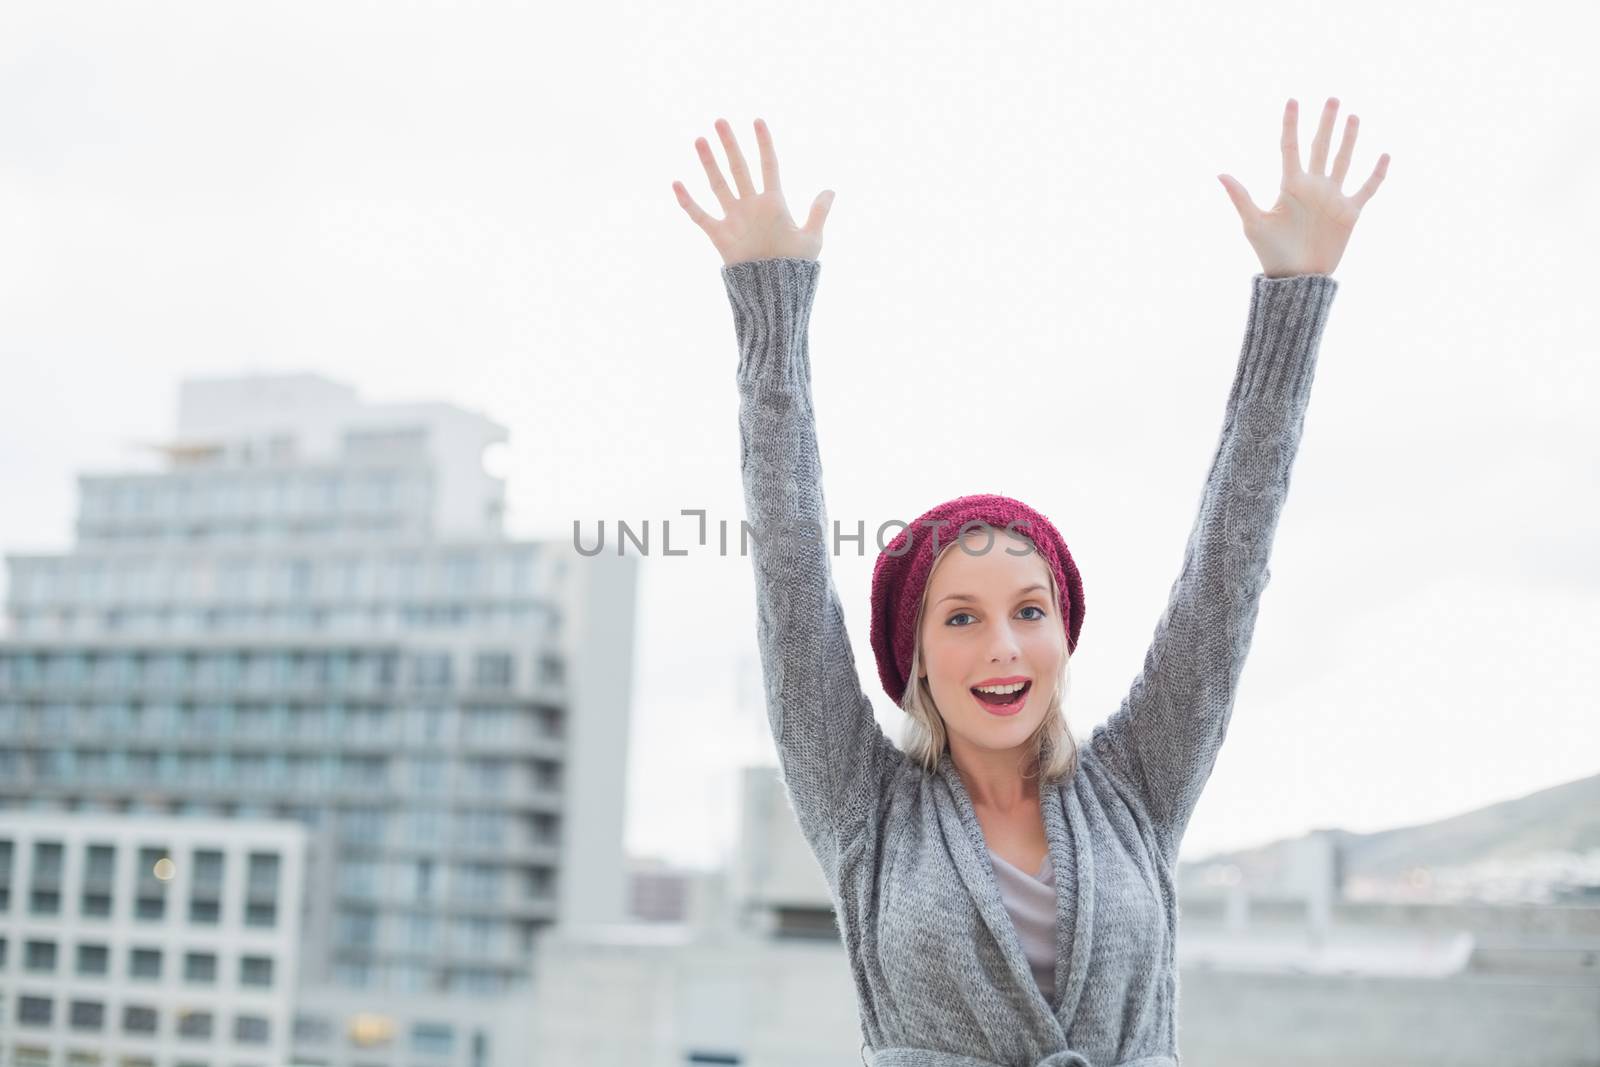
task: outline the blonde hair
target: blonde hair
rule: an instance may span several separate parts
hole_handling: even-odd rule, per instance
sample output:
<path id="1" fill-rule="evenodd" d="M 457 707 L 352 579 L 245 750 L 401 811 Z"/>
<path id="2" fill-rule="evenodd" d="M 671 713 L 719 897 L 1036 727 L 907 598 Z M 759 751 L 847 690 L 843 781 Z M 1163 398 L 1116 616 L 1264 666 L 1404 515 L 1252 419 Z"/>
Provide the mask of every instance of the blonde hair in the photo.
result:
<path id="1" fill-rule="evenodd" d="M 929 773 L 936 771 L 942 754 L 948 747 L 948 735 L 926 679 L 922 678 L 922 627 L 932 575 L 924 585 L 915 623 L 915 638 L 908 683 L 900 705 L 908 717 L 902 735 L 901 748 L 908 758 Z M 1064 699 L 1070 684 L 1069 655 L 1064 654 L 1049 706 L 1039 726 L 1026 742 L 1030 753 L 1028 764 L 1035 773 L 1024 772 L 1025 779 L 1039 774 L 1042 782 L 1054 782 L 1069 778 L 1077 766 L 1078 746 L 1067 722 L 1063 708 Z M 1053 571 L 1046 567 L 1053 608 L 1060 612 L 1060 595 Z M 935 568 L 940 557 L 959 542 L 951 541 L 935 558 Z M 1017 537 L 1028 540 L 1025 535 L 1011 531 Z"/>

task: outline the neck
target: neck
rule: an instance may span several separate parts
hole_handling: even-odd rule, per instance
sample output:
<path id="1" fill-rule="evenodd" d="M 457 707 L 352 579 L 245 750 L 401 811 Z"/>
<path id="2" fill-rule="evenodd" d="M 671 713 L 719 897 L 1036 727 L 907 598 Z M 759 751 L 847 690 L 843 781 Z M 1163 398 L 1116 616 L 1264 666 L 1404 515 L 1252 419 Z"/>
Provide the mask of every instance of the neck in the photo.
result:
<path id="1" fill-rule="evenodd" d="M 958 772 L 974 806 L 1003 814 L 1026 809 L 1038 803 L 1037 759 L 1029 757 L 1023 749 L 995 751 L 971 747 L 952 737 L 950 741 L 951 760 Z M 1025 778 L 1025 771 L 1034 776 Z"/>

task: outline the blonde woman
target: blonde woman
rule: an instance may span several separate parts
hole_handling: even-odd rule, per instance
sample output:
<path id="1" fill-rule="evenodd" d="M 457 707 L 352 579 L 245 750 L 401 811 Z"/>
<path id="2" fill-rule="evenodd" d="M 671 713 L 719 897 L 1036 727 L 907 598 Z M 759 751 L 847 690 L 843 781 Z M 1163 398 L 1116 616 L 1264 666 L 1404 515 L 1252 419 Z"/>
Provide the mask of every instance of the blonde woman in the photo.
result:
<path id="1" fill-rule="evenodd" d="M 1139 674 L 1118 710 L 1079 747 L 1068 729 L 1061 702 L 1085 613 L 1083 583 L 1063 537 L 1048 519 L 1019 501 L 989 493 L 959 497 L 924 512 L 880 552 L 872 585 L 872 640 L 881 686 L 908 715 L 903 751 L 878 729 L 855 665 L 832 575 L 812 400 L 808 326 L 831 190 L 818 195 L 802 227 L 787 212 L 770 131 L 756 119 L 763 188 L 758 193 L 729 124 L 716 122 L 735 186 L 728 187 L 704 137 L 694 143 L 724 217 L 707 215 L 675 181 L 677 201 L 720 252 L 739 348 L 741 466 L 750 521 L 767 709 L 792 809 L 828 881 L 854 979 L 866 1060 L 880 1067 L 1177 1067 L 1176 864 L 1182 836 L 1225 736 L 1306 411 L 1320 340 L 1338 285 L 1332 277 L 1359 214 L 1387 174 L 1387 154 L 1356 194 L 1341 193 L 1357 133 L 1353 114 L 1330 172 L 1325 169 L 1338 100 L 1329 99 L 1302 170 L 1294 99 L 1283 111 L 1283 177 L 1276 205 L 1262 212 L 1232 178 L 1220 176 L 1260 262 L 1224 421 L 1182 567 Z"/>

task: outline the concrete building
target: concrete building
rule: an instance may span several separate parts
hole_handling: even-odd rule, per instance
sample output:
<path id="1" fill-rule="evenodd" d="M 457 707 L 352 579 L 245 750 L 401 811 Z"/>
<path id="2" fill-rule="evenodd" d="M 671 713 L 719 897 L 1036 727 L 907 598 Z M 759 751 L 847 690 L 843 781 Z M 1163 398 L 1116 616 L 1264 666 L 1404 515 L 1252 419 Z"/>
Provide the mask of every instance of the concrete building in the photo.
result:
<path id="1" fill-rule="evenodd" d="M 697 1063 L 798 1067 L 860 1063 L 860 1037 L 850 970 L 836 931 L 828 888 L 795 822 L 775 767 L 747 767 L 742 776 L 739 841 L 733 869 L 699 873 L 689 879 L 688 913 L 683 923 L 557 924 L 541 935 L 541 969 L 532 1039 L 540 1064 L 552 1067 L 668 1067 Z M 627 1004 L 629 1024 L 617 1026 L 616 1004 Z"/>
<path id="2" fill-rule="evenodd" d="M 399 1034 L 435 1024 L 442 999 L 524 995 L 535 971 L 535 937 L 553 921 L 612 922 L 626 914 L 623 830 L 637 559 L 579 555 L 568 541 L 511 541 L 503 531 L 504 483 L 484 469 L 484 450 L 508 435 L 488 418 L 444 404 L 364 404 L 349 387 L 310 374 L 196 381 L 183 383 L 176 436 L 156 447 L 160 469 L 81 475 L 76 544 L 68 552 L 8 554 L 8 632 L 0 644 L 0 813 L 23 808 L 296 820 L 309 830 L 301 979 L 308 1004 L 346 1004 L 345 992 L 364 992 Z M 345 1042 L 308 1039 L 302 1052 L 327 1064 L 382 1062 Z M 354 1009 L 299 1028 L 345 1035 L 362 1014 Z M 455 1036 L 448 1043 L 471 1063 L 471 1037 Z"/>
<path id="3" fill-rule="evenodd" d="M 289 1056 L 297 967 L 306 832 L 298 823 L 246 822 L 82 813 L 65 815 L 8 811 L 0 813 L 0 1063 L 29 1067 L 151 1067 L 174 1063 L 282 1064 Z"/>

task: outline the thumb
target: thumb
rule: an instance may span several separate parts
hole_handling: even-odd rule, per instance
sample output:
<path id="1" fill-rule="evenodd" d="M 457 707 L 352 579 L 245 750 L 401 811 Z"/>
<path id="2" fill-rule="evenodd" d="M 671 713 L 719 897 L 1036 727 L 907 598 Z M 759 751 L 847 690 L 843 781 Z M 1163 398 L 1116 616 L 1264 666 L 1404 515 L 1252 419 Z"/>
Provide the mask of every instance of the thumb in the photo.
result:
<path id="1" fill-rule="evenodd" d="M 824 190 L 814 201 L 804 228 L 808 231 L 815 233 L 820 233 L 825 222 L 835 195 L 833 190 Z"/>
<path id="2" fill-rule="evenodd" d="M 1238 213 L 1243 221 L 1248 224 L 1256 220 L 1260 214 L 1244 187 L 1229 175 L 1223 174 L 1218 177 Z"/>

